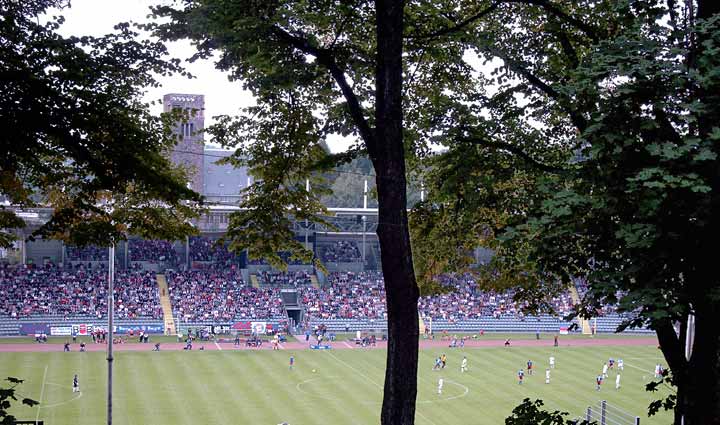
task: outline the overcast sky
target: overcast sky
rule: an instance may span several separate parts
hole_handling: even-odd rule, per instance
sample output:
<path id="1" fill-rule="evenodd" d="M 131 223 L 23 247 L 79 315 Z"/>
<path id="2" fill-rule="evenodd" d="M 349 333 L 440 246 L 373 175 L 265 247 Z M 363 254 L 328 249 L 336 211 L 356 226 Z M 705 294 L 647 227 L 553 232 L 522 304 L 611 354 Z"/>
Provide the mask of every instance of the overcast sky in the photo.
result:
<path id="1" fill-rule="evenodd" d="M 205 107 L 206 125 L 212 122 L 212 117 L 218 115 L 237 115 L 240 109 L 253 104 L 254 100 L 249 92 L 243 90 L 241 82 L 229 82 L 226 74 L 216 69 L 212 60 L 200 60 L 193 63 L 185 63 L 186 69 L 197 78 L 191 79 L 179 76 L 158 78 L 162 87 L 149 89 L 146 101 L 160 100 L 165 93 L 205 94 Z M 60 12 L 67 19 L 60 31 L 65 35 L 101 35 L 113 32 L 113 27 L 116 23 L 131 21 L 140 23 L 148 21 L 149 6 L 167 2 L 167 0 L 71 0 L 71 7 Z M 183 59 L 189 58 L 195 51 L 188 41 L 167 44 L 171 56 Z M 345 151 L 353 141 L 338 137 L 331 137 L 328 144 L 333 152 Z M 159 104 L 155 112 L 160 113 L 163 107 Z M 479 59 L 473 58 L 470 62 L 479 64 Z"/>
<path id="2" fill-rule="evenodd" d="M 180 76 L 161 78 L 162 87 L 148 91 L 148 100 L 160 100 L 165 93 L 178 93 L 205 94 L 206 117 L 224 114 L 235 115 L 241 107 L 251 105 L 253 101 L 251 94 L 243 90 L 239 82 L 229 83 L 226 74 L 216 70 L 211 60 L 187 63 L 186 68 L 197 78 L 189 79 Z M 61 11 L 66 20 L 61 32 L 67 35 L 102 35 L 113 31 L 113 26 L 119 22 L 127 21 L 146 22 L 150 5 L 157 4 L 162 0 L 71 0 L 71 8 Z M 188 58 L 195 51 L 187 41 L 167 44 L 172 56 L 184 59 Z M 157 106 L 157 112 L 161 112 L 161 106 Z"/>
<path id="3" fill-rule="evenodd" d="M 237 115 L 240 108 L 252 105 L 254 101 L 250 93 L 242 89 L 241 82 L 229 82 L 226 74 L 216 69 L 212 60 L 199 60 L 193 63 L 186 63 L 185 68 L 197 78 L 189 79 L 179 76 L 158 78 L 162 87 L 149 89 L 146 101 L 160 100 L 165 93 L 205 94 L 205 105 L 206 125 L 212 122 L 212 117 L 218 115 Z M 71 0 L 71 7 L 60 12 L 67 19 L 60 31 L 65 35 L 101 35 L 113 32 L 113 26 L 120 22 L 132 21 L 137 22 L 148 22 L 149 6 L 163 3 L 163 0 Z M 167 46 L 172 56 L 182 59 L 188 59 L 195 51 L 189 42 L 168 43 Z M 333 136 L 329 141 L 330 149 L 335 152 L 346 150 L 352 141 Z M 163 106 L 158 105 L 156 111 L 159 115 Z"/>

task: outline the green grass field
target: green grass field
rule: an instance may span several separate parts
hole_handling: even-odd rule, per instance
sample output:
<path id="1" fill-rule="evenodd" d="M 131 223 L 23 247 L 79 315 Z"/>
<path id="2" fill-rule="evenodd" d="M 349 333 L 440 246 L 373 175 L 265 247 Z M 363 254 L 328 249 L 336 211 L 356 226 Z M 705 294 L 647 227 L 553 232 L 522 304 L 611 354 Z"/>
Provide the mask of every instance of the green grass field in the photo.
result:
<path id="1" fill-rule="evenodd" d="M 340 424 L 378 424 L 385 359 L 384 350 L 290 351 L 224 351 L 117 352 L 115 361 L 114 424 L 180 424 L 276 424 L 286 421 L 291 425 Z M 659 351 L 653 347 L 490 348 L 442 350 L 448 353 L 448 367 L 442 371 L 431 371 L 433 361 L 441 350 L 421 350 L 417 418 L 417 425 L 470 424 L 502 424 L 513 408 L 525 397 L 544 399 L 548 408 L 568 411 L 574 416 L 580 416 L 587 406 L 604 399 L 612 405 L 640 416 L 642 424 L 666 424 L 672 421 L 667 413 L 647 419 L 646 408 L 653 395 L 644 391 L 644 385 L 651 377 L 654 365 L 661 360 Z M 0 353 L 0 377 L 12 376 L 27 380 L 18 388 L 21 395 L 41 401 L 41 408 L 15 407 L 11 410 L 21 420 L 43 419 L 46 425 L 82 424 L 95 425 L 105 422 L 106 364 L 104 353 Z M 614 391 L 614 371 L 600 392 L 595 391 L 594 379 L 609 356 L 625 360 L 621 391 Z M 522 386 L 517 384 L 516 373 L 531 358 L 539 369 Z M 551 353 L 555 355 L 557 365 L 549 385 L 544 384 L 544 371 Z M 72 375 L 79 374 L 82 394 L 71 393 Z M 458 365 L 464 354 L 468 357 L 470 372 L 461 375 Z M 437 395 L 436 386 L 440 375 L 446 380 L 443 395 Z M 288 371 L 288 358 L 292 353 L 296 359 L 295 370 Z"/>

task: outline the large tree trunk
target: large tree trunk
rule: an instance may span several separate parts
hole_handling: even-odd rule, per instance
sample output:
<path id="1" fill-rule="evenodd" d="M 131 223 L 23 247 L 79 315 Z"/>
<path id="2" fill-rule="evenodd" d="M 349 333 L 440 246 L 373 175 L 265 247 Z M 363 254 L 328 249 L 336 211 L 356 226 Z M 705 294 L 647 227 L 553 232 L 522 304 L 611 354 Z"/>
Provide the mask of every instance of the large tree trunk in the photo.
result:
<path id="1" fill-rule="evenodd" d="M 418 340 L 419 336 L 417 302 L 419 294 L 414 274 L 406 208 L 406 182 L 403 138 L 402 83 L 403 1 L 393 0 L 377 0 L 376 5 L 377 31 L 377 48 L 375 132 L 374 142 L 368 149 L 375 168 L 379 208 L 379 223 L 377 232 L 381 249 L 382 268 L 385 280 L 388 320 L 388 346 L 381 423 L 385 425 L 407 425 L 414 424 L 417 387 Z"/>
<path id="2" fill-rule="evenodd" d="M 701 308 L 696 310 L 695 335 L 692 353 L 686 369 L 678 383 L 678 405 L 677 410 L 684 418 L 684 425 L 705 425 L 720 424 L 720 352 L 720 334 L 717 323 L 718 311 L 712 308 L 708 309 Z M 676 425 L 681 423 L 676 415 Z"/>
<path id="3" fill-rule="evenodd" d="M 677 391 L 677 402 L 674 414 L 674 425 L 705 425 L 720 424 L 720 354 L 718 350 L 720 346 L 720 328 L 716 325 L 717 309 L 712 308 L 709 302 L 702 306 L 696 306 L 694 342 L 689 362 L 685 357 L 685 332 L 681 332 L 679 339 L 669 322 L 656 324 L 657 335 L 666 361 L 672 372 Z"/>
<path id="4" fill-rule="evenodd" d="M 711 161 L 705 173 L 712 186 L 710 205 L 709 222 L 704 230 L 695 260 L 699 266 L 698 273 L 693 283 L 694 300 L 692 304 L 695 315 L 695 332 L 692 352 L 686 368 L 678 383 L 678 399 L 676 423 L 678 425 L 677 416 L 684 416 L 684 425 L 720 424 L 720 328 L 717 321 L 720 314 L 720 302 L 717 298 L 718 290 L 718 279 L 715 265 L 717 240 L 720 234 L 720 169 L 715 161 Z M 708 140 L 720 117 L 718 113 L 718 91 L 717 84 L 713 86 L 695 86 L 694 97 L 708 107 L 698 114 L 697 126 L 700 139 Z M 697 60 L 707 47 L 706 36 L 698 35 L 691 48 L 688 65 L 702 76 L 718 65 L 717 55 L 712 55 L 712 63 L 699 64 Z M 697 0 L 697 19 L 709 20 L 720 14 L 720 0 Z M 716 154 L 720 154 L 720 149 L 715 142 L 714 149 Z"/>

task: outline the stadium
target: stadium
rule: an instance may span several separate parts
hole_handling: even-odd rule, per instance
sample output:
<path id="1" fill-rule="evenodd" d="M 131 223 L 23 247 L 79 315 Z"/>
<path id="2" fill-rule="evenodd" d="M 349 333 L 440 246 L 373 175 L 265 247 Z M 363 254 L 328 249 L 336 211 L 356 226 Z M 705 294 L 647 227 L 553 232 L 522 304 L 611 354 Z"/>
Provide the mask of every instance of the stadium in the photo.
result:
<path id="1" fill-rule="evenodd" d="M 306 1 L 170 0 L 158 5 L 102 1 L 37 0 L 22 2 L 0 0 L 0 345 L 0 423 L 45 425 L 136 424 L 402 425 L 547 424 L 561 425 L 720 424 L 720 329 L 716 325 L 720 300 L 715 262 L 720 207 L 718 165 L 720 7 L 710 0 L 653 2 L 589 1 Z"/>
<path id="2" fill-rule="evenodd" d="M 75 247 L 52 240 L 28 241 L 20 234 L 15 249 L 5 250 L 0 283 L 0 352 L 3 375 L 24 377 L 23 394 L 34 395 L 41 404 L 36 408 L 19 408 L 17 416 L 51 424 L 98 423 L 104 418 L 105 359 L 108 305 L 107 268 L 114 267 L 114 404 L 124 412 L 115 423 L 370 423 L 377 422 L 387 334 L 384 288 L 376 230 L 377 208 L 331 208 L 333 228 L 294 222 L 294 235 L 324 263 L 327 272 L 288 258 L 287 272 L 275 269 L 263 260 L 250 260 L 246 252 L 232 253 L 220 242 L 242 189 L 250 183 L 245 170 L 230 170 L 214 163 L 225 151 L 205 147 L 201 138 L 190 137 L 176 147 L 173 162 L 197 165 L 191 185 L 201 189 L 210 203 L 209 212 L 196 222 L 201 234 L 178 241 L 130 239 L 116 246 L 113 266 L 109 266 L 109 249 L 95 246 Z M 481 291 L 470 274 L 442 275 L 443 284 L 454 291 L 420 298 L 418 306 L 421 322 L 418 424 L 473 423 L 478 408 L 484 413 L 482 423 L 500 423 L 525 397 L 544 399 L 549 408 L 568 412 L 578 418 L 600 419 L 602 413 L 618 423 L 638 423 L 651 399 L 643 387 L 653 379 L 654 366 L 663 362 L 654 333 L 642 327 L 614 334 L 624 318 L 607 305 L 593 319 L 564 320 L 588 289 L 581 280 L 553 300 L 555 315 L 526 316 L 509 291 L 498 293 Z M 172 94 L 165 97 L 168 107 L 204 108 L 202 95 Z M 610 371 L 599 393 L 595 379 L 609 359 L 624 359 L 623 370 Z M 26 209 L 21 212 L 29 222 L 39 225 L 50 216 L 46 209 Z M 520 387 L 516 373 L 532 361 L 537 370 Z M 73 394 L 70 380 L 75 373 L 82 381 L 81 391 Z M 447 353 L 447 366 L 433 370 L 434 360 Z M 478 249 L 474 256 L 478 265 L 487 260 L 488 252 Z M 204 128 L 203 118 L 200 114 L 186 127 Z M 437 394 L 436 385 L 441 375 L 445 383 L 442 394 Z M 461 358 L 467 358 L 468 372 L 460 372 Z M 617 375 L 623 375 L 620 389 L 614 388 Z M 641 423 L 663 423 L 660 416 Z M 551 356 L 557 364 L 550 369 Z"/>

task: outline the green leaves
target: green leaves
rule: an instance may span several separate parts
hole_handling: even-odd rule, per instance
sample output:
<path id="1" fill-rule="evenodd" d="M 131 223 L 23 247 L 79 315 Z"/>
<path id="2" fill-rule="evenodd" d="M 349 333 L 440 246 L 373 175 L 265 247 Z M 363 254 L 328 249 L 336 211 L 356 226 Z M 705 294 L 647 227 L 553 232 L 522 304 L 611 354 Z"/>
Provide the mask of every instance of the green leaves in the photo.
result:
<path id="1" fill-rule="evenodd" d="M 16 387 L 23 383 L 24 380 L 12 377 L 8 377 L 4 380 L 10 384 L 9 388 L 0 387 L 0 424 L 6 424 L 11 425 L 15 424 L 16 418 L 8 413 L 9 410 L 13 402 L 18 400 Z M 32 407 L 37 405 L 40 403 L 32 399 L 23 397 L 20 402 L 27 406 Z"/>
<path id="2" fill-rule="evenodd" d="M 669 389 L 672 392 L 663 399 L 655 400 L 651 402 L 648 408 L 648 416 L 653 416 L 661 410 L 659 409 L 668 410 L 673 410 L 677 404 L 677 395 L 674 390 L 675 385 L 674 378 L 668 369 L 664 369 L 662 375 L 658 380 L 649 382 L 646 386 L 646 391 L 651 392 L 655 392 L 662 387 Z"/>
<path id="3" fill-rule="evenodd" d="M 562 425 L 566 424 L 589 425 L 587 421 L 576 422 L 565 418 L 569 415 L 568 412 L 556 411 L 551 412 L 541 409 L 544 404 L 542 400 L 536 400 L 532 401 L 528 398 L 525 398 L 522 403 L 514 408 L 511 416 L 505 419 L 505 425 Z"/>
<path id="4" fill-rule="evenodd" d="M 55 209 L 51 220 L 34 231 L 33 236 L 72 238 L 73 228 L 83 234 L 76 242 L 91 241 L 104 245 L 119 238 L 119 231 L 110 231 L 111 213 L 98 207 L 109 192 L 121 199 L 123 208 L 148 211 L 151 202 L 162 204 L 162 208 L 180 208 L 186 201 L 197 202 L 200 196 L 186 188 L 184 175 L 172 166 L 164 153 L 178 141 L 171 131 L 177 116 L 157 117 L 150 113 L 150 106 L 141 101 L 146 87 L 157 85 L 154 75 L 184 74 L 177 61 L 167 59 L 167 50 L 162 43 L 138 39 L 138 34 L 130 24 L 118 24 L 115 33 L 100 37 L 64 37 L 56 33 L 62 18 L 54 18 L 43 24 L 35 18 L 49 8 L 66 6 L 68 1 L 38 0 L 25 7 L 17 6 L 16 2 L 3 2 L 3 19 L 0 23 L 0 126 L 5 129 L 0 139 L 0 146 L 6 154 L 0 160 L 0 193 L 18 207 L 44 206 Z M 23 224 L 3 219 L 6 230 Z M 0 242 L 6 246 L 10 238 L 3 232 Z M 140 220 L 135 220 L 134 227 L 139 231 Z"/>
<path id="5" fill-rule="evenodd" d="M 313 258 L 312 252 L 295 239 L 291 226 L 293 220 L 307 220 L 312 223 L 321 223 L 329 225 L 322 217 L 330 214 L 321 202 L 321 197 L 327 194 L 323 176 L 313 170 L 316 165 L 323 162 L 327 155 L 323 146 L 324 135 L 318 129 L 317 120 L 311 111 L 312 103 L 302 92 L 288 91 L 265 97 L 263 104 L 245 109 L 245 115 L 235 119 L 225 117 L 216 125 L 209 128 L 208 133 L 214 136 L 216 141 L 226 146 L 235 146 L 235 153 L 223 161 L 238 166 L 246 166 L 255 180 L 254 184 L 242 192 L 243 200 L 240 205 L 243 209 L 231 215 L 227 236 L 230 241 L 230 249 L 237 251 L 248 249 L 250 258 L 266 258 L 273 266 L 283 269 L 287 267 L 279 252 L 290 251 L 291 258 L 322 267 L 318 259 Z"/>

